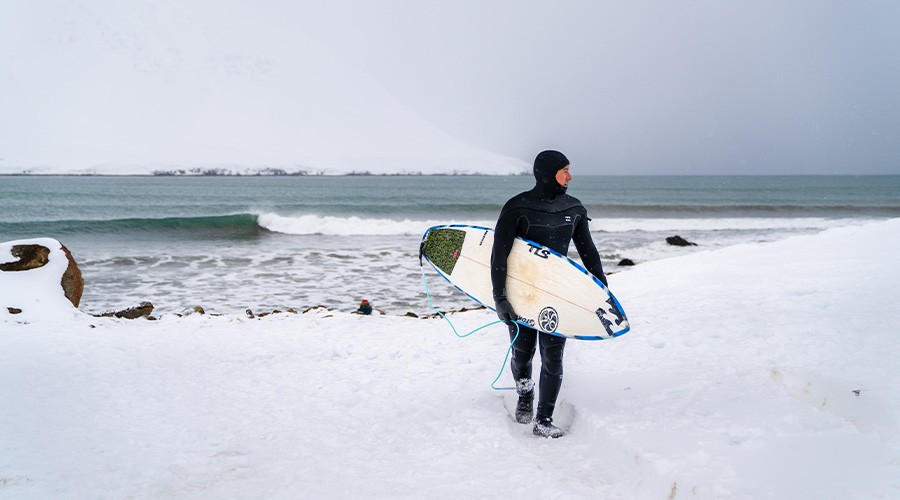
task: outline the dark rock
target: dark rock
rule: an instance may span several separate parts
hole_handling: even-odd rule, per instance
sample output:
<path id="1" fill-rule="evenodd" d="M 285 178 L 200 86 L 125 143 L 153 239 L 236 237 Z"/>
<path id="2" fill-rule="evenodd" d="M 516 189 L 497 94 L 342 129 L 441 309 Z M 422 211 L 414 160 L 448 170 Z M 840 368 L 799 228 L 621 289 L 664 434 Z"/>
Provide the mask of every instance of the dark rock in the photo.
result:
<path id="1" fill-rule="evenodd" d="M 102 313 L 94 316 L 99 317 L 113 317 L 127 319 L 136 319 L 142 317 L 148 317 L 155 307 L 149 302 L 141 302 L 139 305 L 119 311 Z"/>
<path id="2" fill-rule="evenodd" d="M 284 311 L 277 309 L 270 311 L 256 313 L 256 318 L 262 318 L 271 315 L 281 314 L 288 313 L 297 314 L 297 310 L 289 308 Z M 253 313 L 248 308 L 248 316 Z"/>
<path id="3" fill-rule="evenodd" d="M 417 318 L 420 317 L 413 312 L 408 312 L 403 316 L 408 317 Z"/>
<path id="4" fill-rule="evenodd" d="M 633 266 L 636 264 L 631 259 L 625 258 L 618 263 L 619 266 Z"/>
<path id="5" fill-rule="evenodd" d="M 195 306 L 193 309 L 193 311 L 199 314 L 204 315 L 205 313 L 205 311 L 202 306 Z"/>
<path id="6" fill-rule="evenodd" d="M 487 308 L 482 305 L 470 308 L 464 307 L 458 309 L 454 309 L 446 311 L 440 311 L 440 313 L 436 313 L 424 316 L 422 316 L 423 319 L 430 318 L 439 318 L 443 315 L 466 312 L 470 311 L 483 310 Z"/>
<path id="7" fill-rule="evenodd" d="M 13 315 L 22 313 L 22 310 L 18 308 L 12 307 L 7 307 L 8 310 L 10 314 L 14 314 Z"/>
<path id="8" fill-rule="evenodd" d="M 46 247 L 42 245 L 32 244 L 27 244 L 23 245 L 13 245 L 10 253 L 19 260 L 11 262 L 0 264 L 0 271 L 12 272 L 25 271 L 39 268 L 45 266 L 49 261 L 49 256 L 50 250 Z"/>
<path id="9" fill-rule="evenodd" d="M 248 318 L 252 319 L 256 318 L 255 317 L 251 309 L 247 309 L 246 312 Z"/>
<path id="10" fill-rule="evenodd" d="M 669 245 L 678 246 L 697 246 L 697 244 L 686 240 L 680 236 L 676 235 L 677 236 L 667 237 L 666 241 Z"/>
<path id="11" fill-rule="evenodd" d="M 270 312 L 265 312 L 259 313 L 258 312 L 257 317 L 261 318 L 266 316 L 278 314 L 281 314 L 285 311 L 283 311 L 276 309 Z"/>
<path id="12" fill-rule="evenodd" d="M 78 308 L 84 289 L 84 281 L 81 273 L 76 263 L 69 250 L 65 245 L 61 245 L 62 250 L 66 256 L 68 261 L 68 265 L 61 279 L 61 285 L 64 291 L 66 298 L 72 303 L 74 307 Z"/>

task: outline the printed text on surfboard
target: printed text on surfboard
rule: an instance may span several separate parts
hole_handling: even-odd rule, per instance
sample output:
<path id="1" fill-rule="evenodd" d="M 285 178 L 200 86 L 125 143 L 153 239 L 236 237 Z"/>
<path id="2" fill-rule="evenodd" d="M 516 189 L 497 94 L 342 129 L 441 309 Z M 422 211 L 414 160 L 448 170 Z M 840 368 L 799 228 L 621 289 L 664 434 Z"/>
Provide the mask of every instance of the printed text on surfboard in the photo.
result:
<path id="1" fill-rule="evenodd" d="M 549 258 L 551 254 L 550 250 L 537 246 L 530 244 L 528 244 L 529 249 L 529 253 L 545 259 Z"/>

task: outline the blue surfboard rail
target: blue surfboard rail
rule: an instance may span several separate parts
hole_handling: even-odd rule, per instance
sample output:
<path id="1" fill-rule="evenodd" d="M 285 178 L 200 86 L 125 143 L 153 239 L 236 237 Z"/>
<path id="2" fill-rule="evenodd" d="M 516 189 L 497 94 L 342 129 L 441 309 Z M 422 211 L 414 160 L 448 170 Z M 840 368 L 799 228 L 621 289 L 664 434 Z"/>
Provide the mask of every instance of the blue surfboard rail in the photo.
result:
<path id="1" fill-rule="evenodd" d="M 522 237 L 516 237 L 525 243 L 548 252 L 564 259 L 571 265 L 581 272 L 591 277 L 596 284 L 606 291 L 625 321 L 627 321 L 627 315 L 615 295 L 597 277 L 593 275 L 584 267 L 567 256 L 545 246 Z M 420 263 L 422 258 L 429 263 L 436 272 L 455 288 L 477 303 L 495 312 L 497 311 L 493 306 L 482 302 L 458 286 L 425 255 L 421 252 L 422 246 L 420 246 Z M 570 336 L 563 335 L 557 332 L 545 332 L 556 336 L 581 340 L 605 340 L 619 337 L 630 331 L 630 321 L 623 330 L 614 333 L 607 337 L 597 336 L 584 336 L 580 335 Z M 495 231 L 492 228 L 474 225 L 460 224 L 448 224 L 429 227 L 423 235 L 421 245 L 424 245 L 428 235 L 432 230 L 452 228 L 471 228 L 481 230 Z M 520 325 L 532 328 L 531 326 L 517 321 Z"/>

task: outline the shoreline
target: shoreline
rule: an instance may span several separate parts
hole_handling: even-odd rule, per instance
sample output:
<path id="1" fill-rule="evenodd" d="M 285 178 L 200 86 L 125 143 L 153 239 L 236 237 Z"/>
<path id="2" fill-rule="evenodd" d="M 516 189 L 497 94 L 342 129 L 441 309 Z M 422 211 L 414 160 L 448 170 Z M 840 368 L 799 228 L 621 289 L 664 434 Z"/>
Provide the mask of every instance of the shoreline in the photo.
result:
<path id="1" fill-rule="evenodd" d="M 142 173 L 138 174 L 116 173 L 0 173 L 0 177 L 127 177 L 146 178 L 163 177 L 186 178 L 245 177 L 253 178 L 262 177 L 307 177 L 311 178 L 332 177 L 493 177 L 497 178 L 514 177 L 531 177 L 531 172 L 511 174 L 467 173 L 329 173 L 284 173 L 280 174 L 266 173 L 228 173 L 198 174 Z M 855 174 L 831 173 L 808 174 L 798 173 L 768 174 L 751 175 L 745 174 L 601 174 L 579 173 L 579 177 L 642 178 L 796 178 L 815 178 L 819 177 L 830 178 L 871 178 L 880 177 L 893 178 L 900 177 L 900 174 L 869 173 Z"/>

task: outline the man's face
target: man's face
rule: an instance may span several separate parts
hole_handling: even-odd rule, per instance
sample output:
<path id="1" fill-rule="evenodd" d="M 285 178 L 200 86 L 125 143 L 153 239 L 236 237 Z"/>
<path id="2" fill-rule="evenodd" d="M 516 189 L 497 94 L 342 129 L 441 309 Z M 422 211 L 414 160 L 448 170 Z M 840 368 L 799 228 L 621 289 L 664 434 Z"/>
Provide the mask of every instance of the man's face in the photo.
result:
<path id="1" fill-rule="evenodd" d="M 555 178 L 558 184 L 563 187 L 568 187 L 568 183 L 572 180 L 572 176 L 570 174 L 570 166 L 567 166 L 557 171 Z"/>

